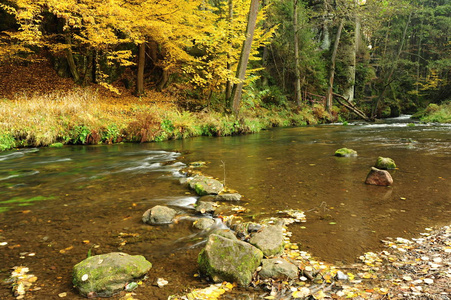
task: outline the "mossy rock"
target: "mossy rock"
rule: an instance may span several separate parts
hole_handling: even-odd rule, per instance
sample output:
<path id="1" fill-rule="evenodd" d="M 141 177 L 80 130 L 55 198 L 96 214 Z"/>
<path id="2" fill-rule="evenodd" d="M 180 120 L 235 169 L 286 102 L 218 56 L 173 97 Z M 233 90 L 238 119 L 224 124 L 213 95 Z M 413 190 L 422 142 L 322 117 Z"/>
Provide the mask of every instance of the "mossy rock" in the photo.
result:
<path id="1" fill-rule="evenodd" d="M 137 255 L 133 256 L 119 252 L 114 253 L 104 254 L 90 257 L 75 265 L 73 271 L 73 283 L 75 287 L 79 291 L 82 296 L 88 297 L 109 297 L 125 289 L 127 284 L 140 279 L 146 275 L 153 265 L 142 256 Z"/>
<path id="2" fill-rule="evenodd" d="M 345 148 L 341 148 L 337 150 L 336 150 L 334 155 L 340 157 L 350 157 L 357 156 L 357 151 L 353 150 L 354 149 Z"/>
<path id="3" fill-rule="evenodd" d="M 219 282 L 226 281 L 235 282 L 242 286 L 248 286 L 252 279 L 254 273 L 261 262 L 263 257 L 263 253 L 255 247 L 243 241 L 229 239 L 215 234 L 211 234 L 204 249 L 200 252 L 198 258 L 199 268 L 202 274 L 209 276 L 215 282 Z"/>
<path id="4" fill-rule="evenodd" d="M 271 225 L 263 227 L 261 230 L 253 234 L 249 242 L 253 245 L 261 250 L 266 257 L 268 257 L 280 254 L 283 252 L 283 227 L 279 225 Z"/>
<path id="5" fill-rule="evenodd" d="M 378 169 L 387 170 L 392 169 L 396 169 L 396 165 L 393 159 L 385 157 L 378 157 L 374 167 Z"/>
<path id="6" fill-rule="evenodd" d="M 212 195 L 216 195 L 220 193 L 223 189 L 224 187 L 222 183 L 217 180 L 201 175 L 197 175 L 195 176 L 189 180 L 189 185 L 191 189 L 195 190 L 195 191 L 199 196 Z"/>
<path id="7" fill-rule="evenodd" d="M 49 147 L 52 148 L 61 148 L 65 145 L 62 143 L 52 143 L 54 144 L 50 144 Z"/>

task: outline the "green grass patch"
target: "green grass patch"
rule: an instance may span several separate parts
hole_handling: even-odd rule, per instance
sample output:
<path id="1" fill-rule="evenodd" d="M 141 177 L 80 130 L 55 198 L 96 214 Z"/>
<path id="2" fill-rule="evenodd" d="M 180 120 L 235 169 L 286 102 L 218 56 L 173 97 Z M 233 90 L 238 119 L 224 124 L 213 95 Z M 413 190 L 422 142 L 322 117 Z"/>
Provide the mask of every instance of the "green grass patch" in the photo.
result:
<path id="1" fill-rule="evenodd" d="M 12 207 L 0 207 L 0 213 L 3 213 L 10 210 Z"/>
<path id="2" fill-rule="evenodd" d="M 431 123 L 451 123 L 451 102 L 447 102 L 440 105 L 434 104 L 429 104 L 427 108 L 418 112 L 412 116 L 415 118 L 419 118 L 422 122 Z"/>
<path id="3" fill-rule="evenodd" d="M 9 204 L 14 203 L 19 205 L 20 206 L 30 205 L 34 202 L 46 200 L 56 199 L 52 196 L 48 197 L 42 196 L 35 196 L 37 197 L 28 198 L 18 197 L 14 197 L 8 200 L 0 201 L 0 204 Z"/>

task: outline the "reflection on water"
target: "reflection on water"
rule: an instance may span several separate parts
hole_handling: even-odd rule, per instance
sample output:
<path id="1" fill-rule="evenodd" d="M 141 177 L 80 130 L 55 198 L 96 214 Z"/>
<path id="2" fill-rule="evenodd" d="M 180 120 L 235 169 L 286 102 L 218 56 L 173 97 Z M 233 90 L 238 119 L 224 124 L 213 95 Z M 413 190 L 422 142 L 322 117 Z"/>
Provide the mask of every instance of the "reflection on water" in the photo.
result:
<path id="1" fill-rule="evenodd" d="M 186 194 L 187 188 L 178 182 L 178 172 L 186 163 L 199 160 L 209 162 L 204 172 L 226 181 L 227 185 L 243 194 L 242 204 L 250 210 L 249 214 L 258 219 L 276 215 L 277 210 L 298 209 L 306 211 L 307 223 L 289 227 L 293 232 L 292 241 L 300 243 L 301 248 L 331 262 L 352 262 L 365 251 L 377 250 L 380 240 L 388 236 L 405 236 L 422 231 L 425 227 L 450 223 L 451 215 L 450 187 L 451 147 L 451 126 L 408 125 L 407 117 L 388 124 L 360 125 L 332 125 L 272 130 L 253 135 L 221 138 L 200 138 L 149 144 L 129 144 L 106 146 L 76 146 L 59 149 L 29 149 L 0 153 L 0 210 L 20 210 L 24 200 L 39 196 L 44 200 L 31 203 L 38 209 L 50 208 L 55 215 L 71 213 L 70 207 L 84 207 L 95 209 L 93 205 L 101 205 L 113 202 L 126 205 L 133 203 L 144 204 L 150 207 L 156 204 L 169 204 L 189 212 L 198 198 Z M 369 170 L 379 155 L 393 158 L 400 169 L 391 171 L 394 181 L 393 187 L 366 186 L 363 182 Z M 351 158 L 337 158 L 332 155 L 340 147 L 354 148 L 360 156 Z M 74 224 L 83 215 L 69 215 Z M 170 231 L 178 231 L 175 225 Z"/>

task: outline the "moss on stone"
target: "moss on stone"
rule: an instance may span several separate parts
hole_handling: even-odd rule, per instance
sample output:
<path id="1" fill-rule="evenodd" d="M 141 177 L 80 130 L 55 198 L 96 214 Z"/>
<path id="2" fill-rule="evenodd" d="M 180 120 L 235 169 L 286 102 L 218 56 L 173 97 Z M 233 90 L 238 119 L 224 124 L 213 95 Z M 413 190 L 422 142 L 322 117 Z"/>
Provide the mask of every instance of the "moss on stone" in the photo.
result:
<path id="1" fill-rule="evenodd" d="M 357 151 L 353 150 L 354 149 L 345 148 L 341 148 L 337 150 L 336 150 L 334 155 L 340 157 L 346 157 L 357 156 Z"/>
<path id="2" fill-rule="evenodd" d="M 211 277 L 216 282 L 225 280 L 235 282 L 243 286 L 247 286 L 251 282 L 253 274 L 263 258 L 263 253 L 259 250 L 251 245 L 241 241 L 228 239 L 214 234 L 210 235 L 210 236 L 206 246 L 199 254 L 198 259 L 199 268 L 202 273 Z"/>
<path id="3" fill-rule="evenodd" d="M 396 169 L 396 165 L 393 159 L 385 157 L 378 157 L 378 158 L 374 167 L 384 170 L 392 169 Z"/>

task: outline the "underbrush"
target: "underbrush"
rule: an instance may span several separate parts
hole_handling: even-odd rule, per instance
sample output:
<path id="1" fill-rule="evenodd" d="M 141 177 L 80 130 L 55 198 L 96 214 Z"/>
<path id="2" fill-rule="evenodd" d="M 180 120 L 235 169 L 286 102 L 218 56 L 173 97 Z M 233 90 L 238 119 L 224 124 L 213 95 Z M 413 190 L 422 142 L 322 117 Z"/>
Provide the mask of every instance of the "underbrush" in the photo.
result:
<path id="1" fill-rule="evenodd" d="M 451 102 L 447 102 L 440 105 L 434 104 L 430 104 L 423 110 L 416 113 L 413 117 L 415 118 L 419 118 L 422 122 L 431 123 L 451 123 Z"/>
<path id="2" fill-rule="evenodd" d="M 68 92 L 58 92 L 45 95 L 22 95 L 13 100 L 4 100 L 0 102 L 0 151 L 18 147 L 52 146 L 66 144 L 85 144 L 116 143 L 124 141 L 135 142 L 155 142 L 173 139 L 181 139 L 197 136 L 225 136 L 248 133 L 254 133 L 273 127 L 300 126 L 325 121 L 327 116 L 316 108 L 307 105 L 301 108 L 290 109 L 286 107 L 270 106 L 243 107 L 239 117 L 214 111 L 205 111 L 194 113 L 182 110 L 171 104 L 143 103 L 138 100 L 127 105 L 111 103 L 107 103 L 98 97 L 95 91 L 88 89 L 79 89 Z"/>

